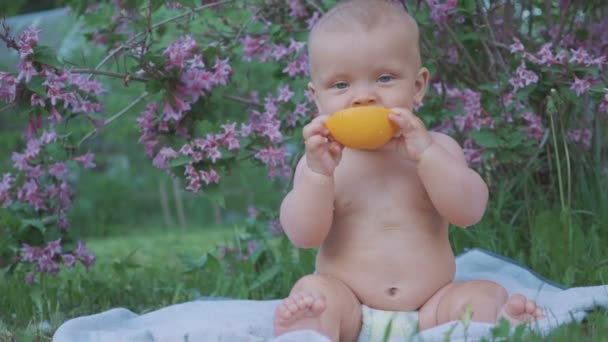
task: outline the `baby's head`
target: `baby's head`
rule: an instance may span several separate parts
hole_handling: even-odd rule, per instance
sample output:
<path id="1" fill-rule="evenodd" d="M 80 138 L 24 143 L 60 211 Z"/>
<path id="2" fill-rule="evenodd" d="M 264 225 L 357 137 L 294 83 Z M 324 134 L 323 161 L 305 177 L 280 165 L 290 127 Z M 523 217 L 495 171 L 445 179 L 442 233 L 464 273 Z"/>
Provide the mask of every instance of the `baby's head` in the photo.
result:
<path id="1" fill-rule="evenodd" d="M 377 105 L 387 107 L 400 107 L 411 109 L 422 101 L 428 80 L 428 69 L 422 68 L 418 40 L 418 27 L 414 19 L 397 3 L 385 0 L 352 0 L 341 2 L 319 20 L 310 33 L 308 43 L 311 80 L 309 87 L 315 96 L 315 100 L 321 114 L 330 114 L 338 110 L 354 106 L 367 105 Z"/>

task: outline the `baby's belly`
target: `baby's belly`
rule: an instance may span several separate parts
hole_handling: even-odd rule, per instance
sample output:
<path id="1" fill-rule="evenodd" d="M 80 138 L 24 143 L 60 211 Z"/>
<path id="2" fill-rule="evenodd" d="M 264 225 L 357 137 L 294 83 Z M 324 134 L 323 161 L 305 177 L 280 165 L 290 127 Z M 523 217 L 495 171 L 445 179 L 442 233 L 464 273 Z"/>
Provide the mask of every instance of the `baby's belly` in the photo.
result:
<path id="1" fill-rule="evenodd" d="M 453 279 L 455 268 L 454 256 L 447 235 L 447 227 L 429 229 L 425 228 L 411 229 L 405 227 L 373 228 L 350 227 L 355 229 L 344 229 L 332 231 L 321 248 L 317 258 L 317 272 L 328 274 L 342 281 L 351 288 L 362 303 L 376 309 L 395 311 L 406 311 L 417 310 L 435 293 Z"/>

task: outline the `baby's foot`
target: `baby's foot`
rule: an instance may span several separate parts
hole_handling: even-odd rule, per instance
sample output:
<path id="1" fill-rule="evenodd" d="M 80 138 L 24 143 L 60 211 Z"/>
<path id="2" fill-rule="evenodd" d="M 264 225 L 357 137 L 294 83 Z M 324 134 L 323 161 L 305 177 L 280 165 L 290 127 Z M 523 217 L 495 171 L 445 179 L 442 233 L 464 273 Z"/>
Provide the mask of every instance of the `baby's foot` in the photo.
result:
<path id="1" fill-rule="evenodd" d="M 515 294 L 510 297 L 504 305 L 498 318 L 499 321 L 503 317 L 511 323 L 511 326 L 514 326 L 544 318 L 544 314 L 542 309 L 536 305 L 534 301 L 528 299 L 520 294 Z"/>
<path id="2" fill-rule="evenodd" d="M 320 314 L 325 310 L 326 306 L 325 298 L 322 296 L 302 291 L 302 292 L 293 293 L 280 304 L 276 309 L 274 321 L 275 337 L 290 331 L 310 329 L 316 331 L 320 331 L 321 327 Z"/>

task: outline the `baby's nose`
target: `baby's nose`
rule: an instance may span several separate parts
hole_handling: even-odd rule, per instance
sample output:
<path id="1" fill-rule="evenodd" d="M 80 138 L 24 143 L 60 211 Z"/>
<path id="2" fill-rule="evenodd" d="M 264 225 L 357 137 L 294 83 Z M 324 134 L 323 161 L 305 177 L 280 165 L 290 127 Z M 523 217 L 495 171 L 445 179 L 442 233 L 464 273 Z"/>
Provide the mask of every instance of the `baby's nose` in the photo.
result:
<path id="1" fill-rule="evenodd" d="M 377 104 L 378 101 L 377 96 L 371 93 L 364 93 L 357 96 L 353 99 L 352 106 L 364 106 Z"/>

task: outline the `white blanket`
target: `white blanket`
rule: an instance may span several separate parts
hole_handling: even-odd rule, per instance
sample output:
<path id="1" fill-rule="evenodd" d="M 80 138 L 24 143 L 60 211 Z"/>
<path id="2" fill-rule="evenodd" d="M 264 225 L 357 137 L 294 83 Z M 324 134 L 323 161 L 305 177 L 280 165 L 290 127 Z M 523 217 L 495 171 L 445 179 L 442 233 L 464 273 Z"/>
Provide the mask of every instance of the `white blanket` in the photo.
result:
<path id="1" fill-rule="evenodd" d="M 196 342 L 201 341 L 268 341 L 283 342 L 287 341 L 328 342 L 326 338 L 312 331 L 301 331 L 289 333 L 277 338 L 273 338 L 272 319 L 275 308 L 281 300 L 258 301 L 248 300 L 199 300 L 166 307 L 153 312 L 140 315 L 123 308 L 117 308 L 89 316 L 78 317 L 67 321 L 60 326 L 53 337 L 54 342 L 178 341 Z M 457 269 L 455 280 L 485 279 L 494 281 L 504 286 L 510 294 L 520 293 L 537 301 L 545 310 L 545 318 L 533 324 L 531 328 L 545 334 L 561 324 L 573 321 L 581 321 L 588 311 L 596 307 L 608 308 L 608 285 L 563 289 L 511 260 L 479 249 L 472 249 L 456 258 Z M 492 324 L 471 322 L 467 329 L 461 322 L 451 322 L 422 332 L 418 335 L 425 341 L 444 341 L 446 333 L 451 330 L 449 341 L 473 341 L 491 335 Z"/>

